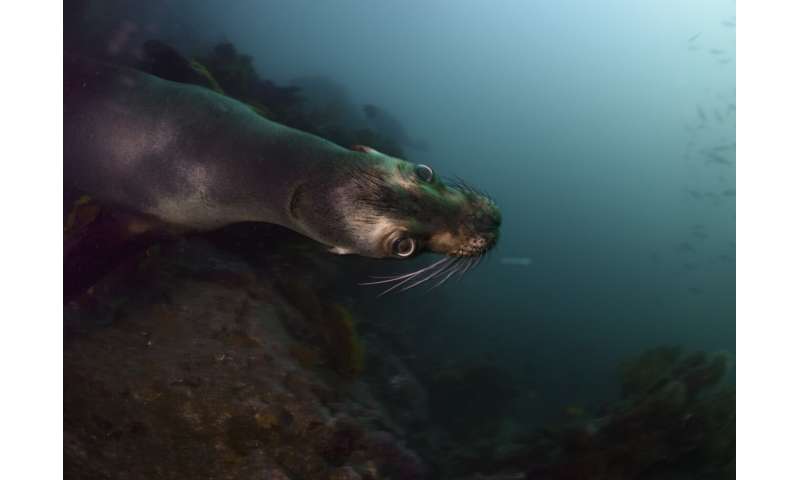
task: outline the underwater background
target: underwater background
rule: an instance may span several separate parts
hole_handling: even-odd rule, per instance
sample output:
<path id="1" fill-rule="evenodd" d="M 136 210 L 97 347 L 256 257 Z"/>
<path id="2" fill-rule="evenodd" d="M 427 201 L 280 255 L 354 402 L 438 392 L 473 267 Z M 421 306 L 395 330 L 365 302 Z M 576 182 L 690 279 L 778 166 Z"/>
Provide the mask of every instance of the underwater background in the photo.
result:
<path id="1" fill-rule="evenodd" d="M 285 478 L 733 478 L 732 390 L 735 358 L 736 154 L 735 3 L 727 0 L 641 2 L 635 0 L 495 1 L 148 1 L 84 2 L 65 2 L 65 49 L 145 69 L 156 75 L 170 68 L 147 58 L 164 58 L 141 46 L 152 40 L 202 65 L 224 93 L 261 108 L 268 117 L 348 146 L 358 142 L 464 179 L 492 195 L 504 214 L 500 242 L 477 269 L 430 292 L 416 290 L 377 298 L 381 289 L 357 284 L 371 275 L 412 269 L 408 264 L 320 254 L 302 238 L 270 230 L 266 254 L 261 231 L 228 231 L 178 247 L 168 243 L 146 253 L 142 267 L 155 269 L 145 283 L 171 289 L 187 276 L 195 286 L 171 295 L 214 295 L 208 281 L 232 290 L 254 288 L 264 277 L 301 317 L 335 316 L 338 326 L 309 322 L 319 335 L 304 336 L 285 326 L 296 341 L 288 356 L 314 371 L 331 390 L 369 389 L 386 418 L 383 427 L 402 448 L 375 461 L 376 469 L 362 468 L 351 451 L 322 455 L 337 473 L 303 470 L 291 454 L 269 456 L 274 445 L 246 426 L 231 441 L 237 454 L 221 463 L 220 474 L 238 468 L 231 478 L 250 478 L 240 458 L 253 462 L 254 449 Z M 103 422 L 87 419 L 97 393 L 79 389 L 96 359 L 104 358 L 103 335 L 116 329 L 150 339 L 149 331 L 126 325 L 135 310 L 152 319 L 152 297 L 133 296 L 114 285 L 101 303 L 114 312 L 100 320 L 76 307 L 65 314 L 65 459 L 74 478 L 112 475 L 115 458 L 111 453 L 96 461 L 76 453 L 92 443 L 84 423 L 114 432 L 159 430 L 158 416 L 127 426 L 125 408 L 105 410 Z M 208 256 L 208 248 L 242 278 L 216 274 L 195 285 L 198 266 L 180 255 Z M 704 420 L 654 441 L 644 434 L 700 418 Z M 238 337 L 223 355 L 256 345 Z M 359 442 L 335 429 L 333 444 Z M 117 286 L 130 273 L 119 273 L 103 280 Z M 164 465 L 191 464 L 189 458 L 169 458 Z M 620 456 L 636 457 L 635 466 L 620 466 Z M 200 439 L 172 438 L 177 442 L 211 442 L 212 435 Z M 283 415 L 256 423 L 281 424 Z M 626 445 L 609 454 L 608 445 Z M 175 321 L 182 314 L 162 313 Z"/>

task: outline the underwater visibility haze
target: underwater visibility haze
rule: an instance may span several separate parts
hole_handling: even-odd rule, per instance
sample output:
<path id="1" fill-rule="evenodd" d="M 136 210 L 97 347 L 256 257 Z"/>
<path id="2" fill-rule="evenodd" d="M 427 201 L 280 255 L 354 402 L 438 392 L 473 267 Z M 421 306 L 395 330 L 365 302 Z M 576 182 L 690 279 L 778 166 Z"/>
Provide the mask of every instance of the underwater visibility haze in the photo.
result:
<path id="1" fill-rule="evenodd" d="M 597 479 L 735 478 L 736 54 L 735 3 L 727 0 L 679 1 L 298 1 L 65 1 L 65 137 L 64 462 L 66 478 L 483 479 Z"/>

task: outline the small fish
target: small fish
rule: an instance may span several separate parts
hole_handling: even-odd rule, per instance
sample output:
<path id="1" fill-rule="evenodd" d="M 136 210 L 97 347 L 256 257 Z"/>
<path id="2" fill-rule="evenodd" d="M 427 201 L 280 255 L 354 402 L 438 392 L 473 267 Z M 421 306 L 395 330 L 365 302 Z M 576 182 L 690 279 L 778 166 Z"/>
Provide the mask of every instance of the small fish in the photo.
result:
<path id="1" fill-rule="evenodd" d="M 396 374 L 389 379 L 389 384 L 392 388 L 399 389 L 411 383 L 411 379 L 405 375 L 401 374 Z"/>
<path id="2" fill-rule="evenodd" d="M 722 123 L 723 122 L 723 118 L 719 111 L 716 109 L 713 110 L 716 119 L 718 123 Z"/>
<path id="3" fill-rule="evenodd" d="M 701 199 L 702 195 L 699 191 L 691 189 L 684 187 L 684 191 L 693 198 L 696 199 Z"/>
<path id="4" fill-rule="evenodd" d="M 708 239 L 708 234 L 702 231 L 695 231 L 691 234 L 693 234 L 693 236 L 702 240 L 705 240 L 707 237 Z"/>
<path id="5" fill-rule="evenodd" d="M 703 109 L 698 104 L 697 106 L 697 113 L 702 122 L 705 122 L 706 120 L 706 115 Z"/>
<path id="6" fill-rule="evenodd" d="M 733 162 L 729 159 L 723 156 L 716 152 L 707 150 L 702 152 L 708 159 L 705 163 L 715 163 L 726 166 L 732 166 Z"/>
<path id="7" fill-rule="evenodd" d="M 703 291 L 701 288 L 695 287 L 689 287 L 688 290 L 691 293 L 695 295 L 699 295 L 703 293 Z"/>
<path id="8" fill-rule="evenodd" d="M 722 192 L 722 195 L 729 197 L 737 196 L 736 195 L 736 190 L 732 188 L 728 189 L 727 189 Z"/>
<path id="9" fill-rule="evenodd" d="M 680 253 L 691 253 L 695 252 L 695 249 L 687 242 L 683 242 L 676 246 L 676 250 Z"/>
<path id="10" fill-rule="evenodd" d="M 693 42 L 699 38 L 701 36 L 702 32 L 699 32 L 689 38 L 687 41 L 689 42 Z"/>
<path id="11" fill-rule="evenodd" d="M 735 28 L 736 25 L 734 21 L 732 20 L 726 20 L 721 22 L 721 25 L 730 28 Z"/>
<path id="12" fill-rule="evenodd" d="M 564 411 L 565 415 L 569 417 L 576 418 L 584 416 L 586 413 L 582 407 L 574 405 L 565 407 Z"/>
<path id="13" fill-rule="evenodd" d="M 532 262 L 531 258 L 527 257 L 505 257 L 501 259 L 501 263 L 505 265 L 524 266 L 529 266 Z"/>
<path id="14" fill-rule="evenodd" d="M 713 55 L 721 55 L 725 53 L 725 51 L 721 49 L 709 49 L 709 52 Z"/>
<path id="15" fill-rule="evenodd" d="M 736 144 L 737 143 L 733 142 L 729 144 L 725 144 L 712 147 L 711 150 L 718 152 L 724 152 L 731 151 L 735 150 L 736 146 Z"/>

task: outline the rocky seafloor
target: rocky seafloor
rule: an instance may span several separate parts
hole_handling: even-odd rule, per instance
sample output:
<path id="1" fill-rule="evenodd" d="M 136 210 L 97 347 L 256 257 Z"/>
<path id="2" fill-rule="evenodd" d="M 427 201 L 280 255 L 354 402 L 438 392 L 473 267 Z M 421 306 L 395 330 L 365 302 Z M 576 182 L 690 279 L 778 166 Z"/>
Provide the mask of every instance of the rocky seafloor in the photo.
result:
<path id="1" fill-rule="evenodd" d="M 407 362 L 397 339 L 377 326 L 380 319 L 355 308 L 362 303 L 345 293 L 361 274 L 359 262 L 331 255 L 290 233 L 264 228 L 265 240 L 240 247 L 240 239 L 254 236 L 246 227 L 238 232 L 161 241 L 116 267 L 85 294 L 64 305 L 64 478 L 131 479 L 519 479 L 734 478 L 735 396 L 732 387 L 718 387 L 727 367 L 725 355 L 685 354 L 676 348 L 655 348 L 621 365 L 622 399 L 602 412 L 582 412 L 570 421 L 552 428 L 518 428 L 514 435 L 502 435 L 502 426 L 510 420 L 503 401 L 514 395 L 513 380 L 497 367 L 478 364 L 425 369 Z"/>
<path id="2" fill-rule="evenodd" d="M 298 270 L 283 263 L 284 257 L 267 258 L 258 269 L 202 238 L 189 238 L 154 246 L 91 289 L 91 293 L 65 306 L 64 377 L 64 437 L 65 473 L 67 478 L 310 478 L 341 479 L 372 478 L 423 478 L 426 469 L 417 455 L 404 446 L 403 431 L 384 410 L 365 380 L 358 378 L 363 368 L 365 344 L 355 333 L 344 305 L 313 318 L 310 308 L 320 308 L 322 302 L 309 294 L 299 307 L 286 298 L 313 292 L 322 275 L 291 278 L 296 284 L 276 285 L 281 269 Z"/>

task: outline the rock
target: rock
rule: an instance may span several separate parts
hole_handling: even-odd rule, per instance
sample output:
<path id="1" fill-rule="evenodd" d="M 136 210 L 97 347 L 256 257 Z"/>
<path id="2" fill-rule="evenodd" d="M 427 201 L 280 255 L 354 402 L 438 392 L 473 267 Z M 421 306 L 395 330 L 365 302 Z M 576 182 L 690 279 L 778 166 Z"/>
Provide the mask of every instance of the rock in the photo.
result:
<path id="1" fill-rule="evenodd" d="M 101 301 L 123 296 L 129 300 L 116 306 L 111 321 L 96 323 L 80 305 L 69 307 L 76 328 L 64 332 L 64 454 L 65 478 L 246 478 L 358 479 L 373 467 L 382 475 L 408 475 L 393 478 L 422 478 L 423 462 L 394 435 L 373 430 L 392 421 L 376 409 L 365 417 L 359 404 L 345 399 L 356 389 L 365 403 L 377 405 L 368 385 L 358 378 L 343 379 L 331 366 L 303 366 L 292 352 L 298 341 L 285 327 L 286 316 L 292 311 L 283 295 L 273 287 L 269 264 L 255 266 L 219 249 L 198 237 L 163 246 L 157 260 L 146 260 L 135 288 L 112 277 L 97 291 Z M 249 294 L 258 283 L 258 296 Z"/>

